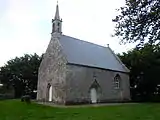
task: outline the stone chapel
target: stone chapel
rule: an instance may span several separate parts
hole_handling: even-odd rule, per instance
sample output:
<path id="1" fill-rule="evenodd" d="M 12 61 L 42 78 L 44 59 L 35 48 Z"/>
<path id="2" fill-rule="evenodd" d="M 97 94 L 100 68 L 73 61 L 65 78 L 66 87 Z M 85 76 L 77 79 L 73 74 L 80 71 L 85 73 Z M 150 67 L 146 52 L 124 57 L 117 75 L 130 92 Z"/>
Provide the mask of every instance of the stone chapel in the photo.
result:
<path id="1" fill-rule="evenodd" d="M 130 91 L 129 74 L 129 70 L 121 61 L 118 57 L 111 49 L 109 46 L 107 47 L 102 46 L 92 43 L 81 40 L 80 39 L 65 35 L 62 32 L 62 20 L 59 14 L 59 7 L 57 3 L 55 16 L 52 20 L 52 28 L 51 39 L 47 49 L 44 55 L 41 63 L 39 69 L 38 75 L 37 96 L 37 100 L 40 101 L 51 102 L 54 104 L 81 104 L 98 103 L 115 102 L 130 101 Z"/>

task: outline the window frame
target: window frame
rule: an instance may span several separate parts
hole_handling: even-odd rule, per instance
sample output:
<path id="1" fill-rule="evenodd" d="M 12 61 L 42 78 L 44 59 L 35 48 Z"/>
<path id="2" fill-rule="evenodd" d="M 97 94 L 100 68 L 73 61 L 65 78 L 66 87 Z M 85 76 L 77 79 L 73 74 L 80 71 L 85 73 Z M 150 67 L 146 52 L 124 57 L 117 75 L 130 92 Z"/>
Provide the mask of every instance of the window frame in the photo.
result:
<path id="1" fill-rule="evenodd" d="M 117 74 L 114 78 L 114 83 L 113 81 L 114 87 L 114 89 L 120 89 L 120 83 L 121 77 Z"/>

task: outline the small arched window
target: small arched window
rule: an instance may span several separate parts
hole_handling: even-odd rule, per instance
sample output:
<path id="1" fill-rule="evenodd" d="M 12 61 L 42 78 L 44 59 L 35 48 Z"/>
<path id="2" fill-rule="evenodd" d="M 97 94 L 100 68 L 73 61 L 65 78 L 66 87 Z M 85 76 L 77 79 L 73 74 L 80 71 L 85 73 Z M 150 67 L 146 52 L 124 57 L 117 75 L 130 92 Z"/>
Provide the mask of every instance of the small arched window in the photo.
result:
<path id="1" fill-rule="evenodd" d="M 58 23 L 58 28 L 60 25 L 60 23 Z"/>
<path id="2" fill-rule="evenodd" d="M 119 89 L 120 87 L 120 79 L 121 79 L 119 74 L 117 74 L 114 78 L 114 87 L 115 89 Z"/>
<path id="3" fill-rule="evenodd" d="M 52 29 L 52 33 L 56 32 L 55 31 L 55 23 L 53 23 Z"/>
<path id="4" fill-rule="evenodd" d="M 60 32 L 60 23 L 58 23 L 58 32 Z"/>

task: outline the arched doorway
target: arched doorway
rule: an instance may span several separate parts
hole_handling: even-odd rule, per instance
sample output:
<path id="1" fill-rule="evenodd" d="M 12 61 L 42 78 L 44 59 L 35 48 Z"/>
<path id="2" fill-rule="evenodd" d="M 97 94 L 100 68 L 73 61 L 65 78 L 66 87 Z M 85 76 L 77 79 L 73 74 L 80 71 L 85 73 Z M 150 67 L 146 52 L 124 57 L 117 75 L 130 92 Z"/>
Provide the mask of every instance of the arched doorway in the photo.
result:
<path id="1" fill-rule="evenodd" d="M 94 80 L 94 81 L 91 86 L 90 89 L 90 99 L 92 104 L 93 102 L 93 104 L 98 102 L 99 101 L 99 97 L 101 96 L 99 96 L 101 92 L 100 86 L 97 81 L 98 80 Z"/>
<path id="2" fill-rule="evenodd" d="M 50 86 L 49 89 L 49 101 L 52 101 L 52 86 Z"/>
<path id="3" fill-rule="evenodd" d="M 49 83 L 47 87 L 48 88 L 47 93 L 48 98 L 47 96 L 48 101 L 52 101 L 52 93 L 53 95 L 52 91 L 53 93 L 52 85 Z"/>
<path id="4" fill-rule="evenodd" d="M 90 91 L 91 102 L 93 103 L 97 103 L 97 92 L 96 88 L 91 88 Z"/>

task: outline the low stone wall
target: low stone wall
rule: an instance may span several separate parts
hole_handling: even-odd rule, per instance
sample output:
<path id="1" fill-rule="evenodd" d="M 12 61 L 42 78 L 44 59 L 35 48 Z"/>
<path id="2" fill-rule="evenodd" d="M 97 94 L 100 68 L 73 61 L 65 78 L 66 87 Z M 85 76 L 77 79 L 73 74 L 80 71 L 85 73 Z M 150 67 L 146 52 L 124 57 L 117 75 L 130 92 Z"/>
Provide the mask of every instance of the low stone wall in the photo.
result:
<path id="1" fill-rule="evenodd" d="M 14 99 L 14 96 L 11 94 L 0 94 L 0 100 L 13 99 Z"/>

